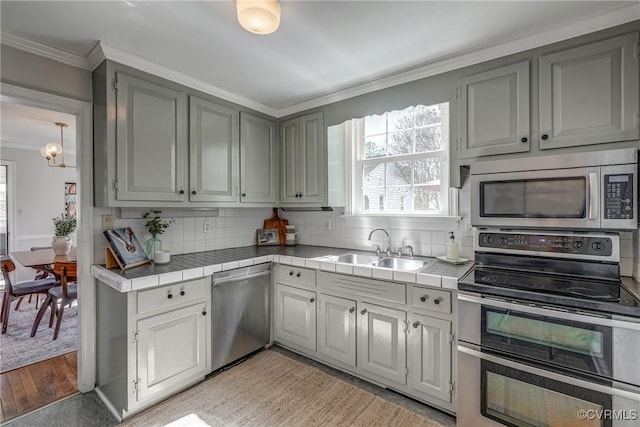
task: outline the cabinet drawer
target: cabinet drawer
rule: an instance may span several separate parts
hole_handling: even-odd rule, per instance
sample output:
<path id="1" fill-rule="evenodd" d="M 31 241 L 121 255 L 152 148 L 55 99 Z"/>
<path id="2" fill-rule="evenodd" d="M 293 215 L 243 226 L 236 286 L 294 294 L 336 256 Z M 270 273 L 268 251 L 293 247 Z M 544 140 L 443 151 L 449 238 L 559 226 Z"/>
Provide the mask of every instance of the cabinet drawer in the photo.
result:
<path id="1" fill-rule="evenodd" d="M 411 303 L 414 307 L 444 313 L 452 313 L 451 302 L 451 293 L 446 291 L 438 290 L 416 286 L 413 286 L 412 291 Z"/>
<path id="2" fill-rule="evenodd" d="M 406 304 L 406 286 L 400 283 L 381 281 L 351 276 L 347 276 L 322 272 L 318 272 L 318 281 L 319 287 L 326 289 L 359 296 Z"/>
<path id="3" fill-rule="evenodd" d="M 137 292 L 137 314 L 142 314 L 194 301 L 202 300 L 206 300 L 207 290 L 207 286 L 210 286 L 210 280 L 204 279 L 199 279 L 195 280 L 181 282 L 166 286 Z"/>
<path id="4" fill-rule="evenodd" d="M 276 282 L 297 285 L 316 286 L 316 272 L 315 270 L 292 266 L 279 265 L 276 271 Z"/>

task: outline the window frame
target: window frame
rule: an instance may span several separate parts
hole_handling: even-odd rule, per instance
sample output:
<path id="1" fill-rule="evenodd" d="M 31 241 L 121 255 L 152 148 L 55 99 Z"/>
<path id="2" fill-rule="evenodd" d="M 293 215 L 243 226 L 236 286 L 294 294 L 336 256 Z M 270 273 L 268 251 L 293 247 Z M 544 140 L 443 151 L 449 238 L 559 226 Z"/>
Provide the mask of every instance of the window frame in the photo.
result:
<path id="1" fill-rule="evenodd" d="M 350 136 L 352 143 L 351 157 L 349 164 L 351 168 L 352 184 L 350 189 L 351 197 L 351 214 L 357 215 L 388 216 L 419 216 L 442 217 L 451 215 L 451 204 L 455 201 L 451 198 L 449 185 L 450 161 L 450 103 L 447 101 L 425 106 L 441 105 L 441 117 L 442 145 L 440 150 L 421 153 L 374 157 L 366 159 L 362 158 L 365 143 L 364 132 L 364 118 L 350 120 L 350 128 L 345 129 Z M 440 210 L 389 210 L 369 211 L 363 210 L 363 166 L 368 165 L 383 164 L 391 162 L 421 160 L 431 158 L 440 158 L 443 165 L 440 180 Z M 386 191 L 387 187 L 385 182 L 385 199 L 388 200 Z M 402 111 L 400 110 L 385 111 L 384 114 L 394 111 Z M 389 135 L 388 128 L 385 135 Z"/>

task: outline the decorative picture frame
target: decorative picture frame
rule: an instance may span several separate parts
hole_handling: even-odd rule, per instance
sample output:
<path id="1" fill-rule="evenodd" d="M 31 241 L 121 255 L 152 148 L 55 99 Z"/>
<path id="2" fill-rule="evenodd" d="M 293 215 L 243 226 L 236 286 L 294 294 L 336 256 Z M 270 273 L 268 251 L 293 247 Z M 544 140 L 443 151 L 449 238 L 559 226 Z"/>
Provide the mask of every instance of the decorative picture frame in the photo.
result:
<path id="1" fill-rule="evenodd" d="M 65 182 L 65 194 L 64 198 L 65 206 L 65 212 L 67 216 L 73 217 L 77 218 L 77 186 L 75 182 Z"/>
<path id="2" fill-rule="evenodd" d="M 257 229 L 257 246 L 265 246 L 278 245 L 280 244 L 279 239 L 279 231 L 276 229 Z"/>
<path id="3" fill-rule="evenodd" d="M 123 270 L 151 262 L 137 238 L 130 227 L 107 230 L 103 232 L 109 244 L 106 250 L 106 254 L 107 268 L 118 266 Z"/>

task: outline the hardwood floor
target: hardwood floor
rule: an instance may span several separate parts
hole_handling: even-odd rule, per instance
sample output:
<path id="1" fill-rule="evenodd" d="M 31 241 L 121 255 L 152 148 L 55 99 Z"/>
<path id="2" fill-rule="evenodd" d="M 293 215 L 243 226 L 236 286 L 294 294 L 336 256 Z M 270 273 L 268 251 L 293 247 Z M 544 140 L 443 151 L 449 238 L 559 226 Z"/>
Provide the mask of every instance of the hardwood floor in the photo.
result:
<path id="1" fill-rule="evenodd" d="M 78 392 L 77 385 L 77 352 L 75 351 L 54 358 L 20 368 L 0 374 L 0 401 L 1 409 L 0 422 L 4 422 L 22 415 L 38 408 L 42 407 Z"/>

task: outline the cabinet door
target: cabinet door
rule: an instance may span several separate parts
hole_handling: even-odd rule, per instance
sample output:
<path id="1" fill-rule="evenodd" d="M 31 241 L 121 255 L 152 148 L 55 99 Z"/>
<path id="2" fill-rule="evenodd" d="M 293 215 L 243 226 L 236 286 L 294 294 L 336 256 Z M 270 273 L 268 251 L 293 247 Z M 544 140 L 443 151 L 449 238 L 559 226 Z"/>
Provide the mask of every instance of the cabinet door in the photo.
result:
<path id="1" fill-rule="evenodd" d="M 530 113 L 529 88 L 529 60 L 520 63 L 477 74 L 460 80 L 458 89 L 459 93 L 459 158 L 472 158 L 482 156 L 529 151 L 529 117 Z"/>
<path id="2" fill-rule="evenodd" d="M 318 352 L 350 366 L 356 367 L 356 301 L 325 295 L 320 295 L 318 299 L 319 304 L 318 311 Z"/>
<path id="3" fill-rule="evenodd" d="M 544 149 L 638 139 L 639 84 L 638 59 L 634 55 L 638 40 L 638 32 L 540 57 L 540 148 Z"/>
<path id="4" fill-rule="evenodd" d="M 307 350 L 316 351 L 316 293 L 284 285 L 276 284 L 276 337 Z"/>
<path id="5" fill-rule="evenodd" d="M 314 113 L 300 118 L 299 162 L 302 166 L 300 180 L 302 197 L 299 198 L 299 202 L 308 203 L 325 203 L 326 168 L 324 136 L 323 117 L 323 113 Z"/>
<path id="6" fill-rule="evenodd" d="M 190 153 L 190 176 L 189 197 L 190 201 L 237 201 L 239 196 L 238 191 L 238 183 L 239 177 L 238 168 L 239 142 L 237 129 L 238 125 L 238 112 L 205 100 L 190 96 L 190 135 L 189 139 Z"/>
<path id="7" fill-rule="evenodd" d="M 359 365 L 362 369 L 401 384 L 406 384 L 406 312 L 366 303 L 362 303 L 359 309 L 358 349 L 359 359 Z"/>
<path id="8" fill-rule="evenodd" d="M 299 119 L 292 119 L 281 124 L 280 133 L 281 131 L 281 189 L 280 198 L 283 203 L 294 203 L 298 201 L 301 193 L 299 182 L 301 165 L 299 161 L 299 150 L 298 146 L 299 134 Z"/>
<path id="9" fill-rule="evenodd" d="M 120 73 L 116 73 L 118 88 L 116 98 L 116 169 L 117 181 L 116 199 L 121 200 L 144 201 L 182 201 L 186 197 L 179 192 L 186 190 L 186 96 L 179 92 L 153 83 Z"/>
<path id="10" fill-rule="evenodd" d="M 451 345 L 450 341 L 451 331 L 451 322 L 421 315 L 415 315 L 411 330 L 412 338 L 412 360 L 410 371 L 412 387 L 417 390 L 448 402 L 452 401 L 449 386 L 451 379 Z"/>
<path id="11" fill-rule="evenodd" d="M 137 321 L 138 337 L 137 349 L 138 389 L 137 400 L 142 400 L 156 393 L 167 392 L 174 390 L 176 385 L 206 375 L 206 322 L 209 318 L 206 314 L 205 302 L 190 306 Z"/>
<path id="12" fill-rule="evenodd" d="M 240 167 L 241 201 L 249 203 L 276 203 L 276 169 L 275 122 L 242 112 L 240 116 L 241 125 L 240 130 Z"/>

